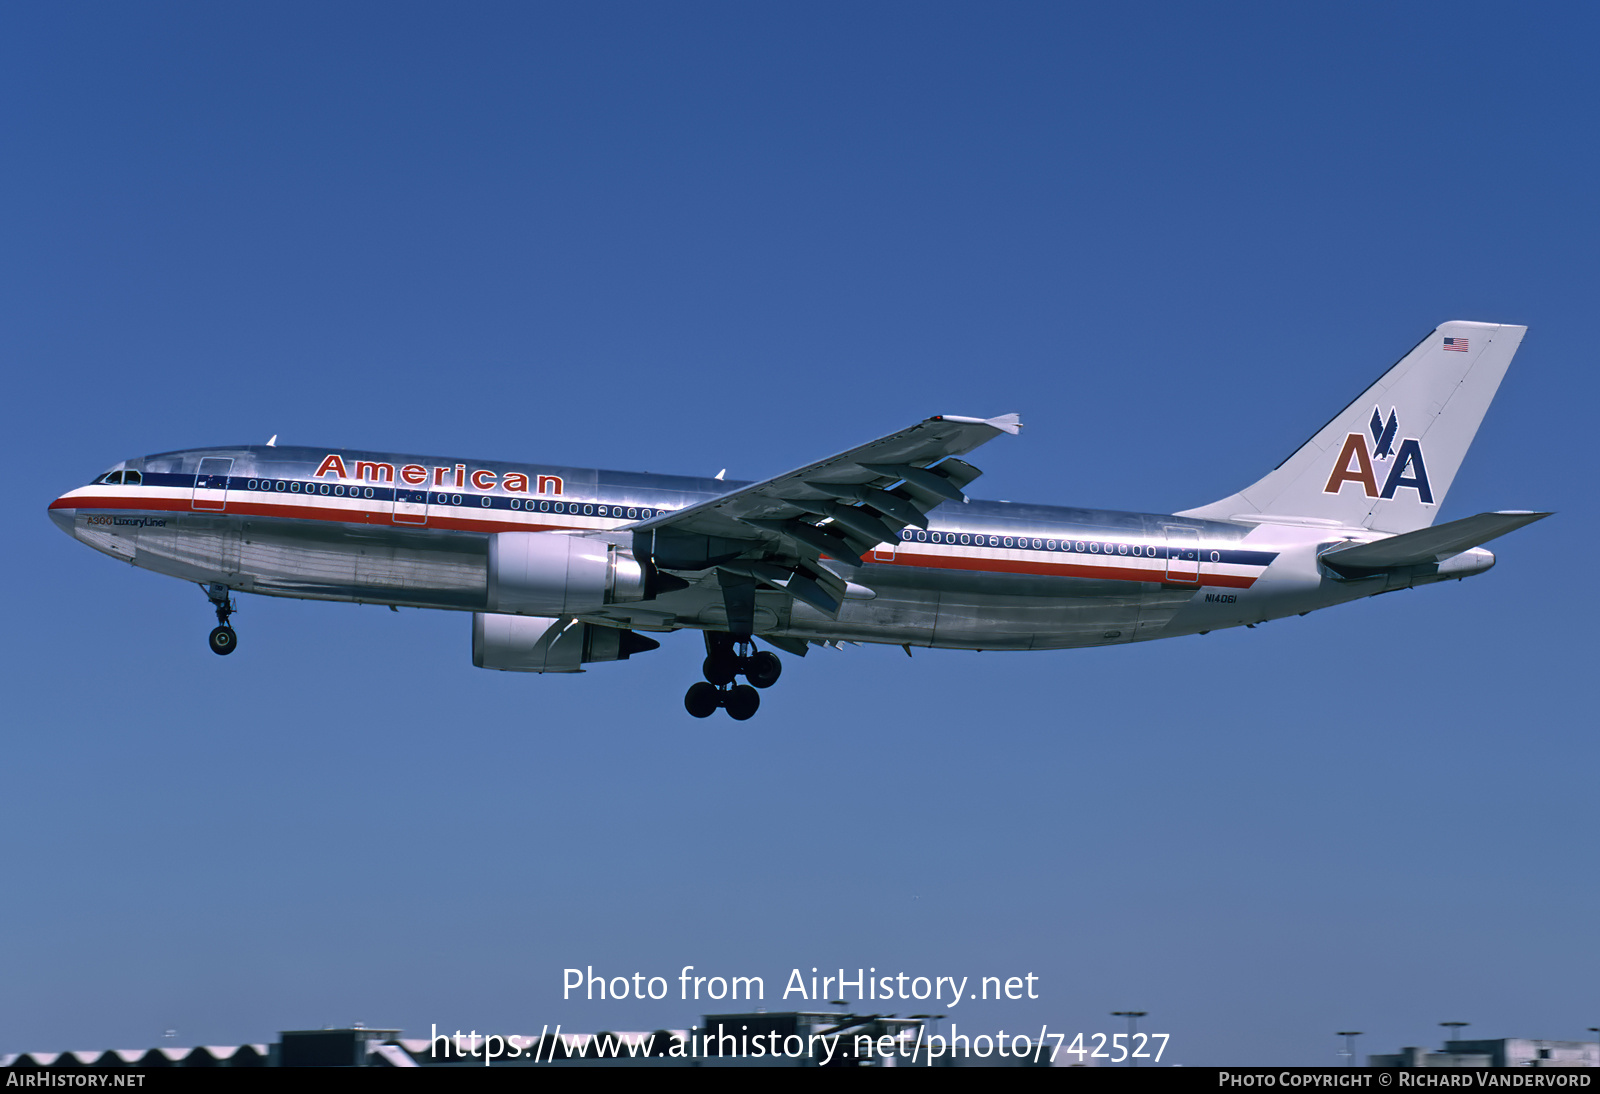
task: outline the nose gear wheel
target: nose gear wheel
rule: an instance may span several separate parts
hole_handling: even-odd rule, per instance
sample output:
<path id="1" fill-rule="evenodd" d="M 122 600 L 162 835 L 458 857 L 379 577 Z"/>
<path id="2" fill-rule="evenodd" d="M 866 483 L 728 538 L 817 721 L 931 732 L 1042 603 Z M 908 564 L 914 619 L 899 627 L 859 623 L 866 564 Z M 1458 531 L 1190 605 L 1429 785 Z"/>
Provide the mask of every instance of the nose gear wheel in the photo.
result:
<path id="1" fill-rule="evenodd" d="M 231 654 L 237 647 L 237 634 L 230 624 L 231 615 L 237 610 L 231 598 L 231 590 L 226 586 L 217 583 L 202 587 L 215 609 L 218 626 L 211 631 L 208 641 L 212 652 L 221 656 Z"/>

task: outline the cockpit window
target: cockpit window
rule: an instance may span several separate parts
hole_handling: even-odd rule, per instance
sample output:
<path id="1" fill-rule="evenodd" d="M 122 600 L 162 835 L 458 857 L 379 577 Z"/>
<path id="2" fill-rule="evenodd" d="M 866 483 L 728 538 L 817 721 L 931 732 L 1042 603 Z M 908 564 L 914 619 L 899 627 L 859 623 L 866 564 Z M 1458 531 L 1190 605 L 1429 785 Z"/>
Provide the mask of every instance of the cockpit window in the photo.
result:
<path id="1" fill-rule="evenodd" d="M 103 484 L 116 485 L 142 485 L 142 474 L 139 470 L 127 469 L 117 469 L 103 474 L 92 480 L 91 485 Z"/>

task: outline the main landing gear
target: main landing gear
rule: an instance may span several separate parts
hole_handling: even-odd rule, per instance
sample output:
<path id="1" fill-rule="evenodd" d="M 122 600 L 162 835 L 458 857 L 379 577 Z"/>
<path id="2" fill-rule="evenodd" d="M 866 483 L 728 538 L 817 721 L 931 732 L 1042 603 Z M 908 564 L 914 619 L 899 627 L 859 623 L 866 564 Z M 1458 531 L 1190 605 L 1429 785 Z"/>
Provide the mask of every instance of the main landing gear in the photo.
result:
<path id="1" fill-rule="evenodd" d="M 736 642 L 731 634 L 719 632 L 705 632 L 707 655 L 702 665 L 705 681 L 691 685 L 685 697 L 685 709 L 696 718 L 709 718 L 720 706 L 735 720 L 747 720 L 755 714 L 761 704 L 758 689 L 764 689 L 776 683 L 782 672 L 782 662 L 770 651 L 752 652 L 753 642 L 748 639 Z M 748 684 L 734 685 L 738 676 L 744 676 Z"/>
<path id="2" fill-rule="evenodd" d="M 212 630 L 209 636 L 209 644 L 212 651 L 219 655 L 227 655 L 233 652 L 237 644 L 237 634 L 228 623 L 235 609 L 228 586 L 212 584 L 205 587 L 206 595 L 215 607 L 218 626 Z"/>

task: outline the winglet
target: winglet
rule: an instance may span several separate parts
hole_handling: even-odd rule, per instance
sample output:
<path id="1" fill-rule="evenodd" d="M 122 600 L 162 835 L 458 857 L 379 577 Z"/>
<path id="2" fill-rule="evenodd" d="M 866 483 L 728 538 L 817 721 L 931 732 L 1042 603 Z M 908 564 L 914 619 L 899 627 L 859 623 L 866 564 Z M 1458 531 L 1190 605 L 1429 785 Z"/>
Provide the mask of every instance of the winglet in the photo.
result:
<path id="1" fill-rule="evenodd" d="M 940 421 L 948 421 L 971 424 L 984 424 L 1003 432 L 1014 435 L 1018 434 L 1022 426 L 1019 414 L 1011 413 L 987 419 L 971 417 L 947 415 L 936 416 L 931 420 Z"/>

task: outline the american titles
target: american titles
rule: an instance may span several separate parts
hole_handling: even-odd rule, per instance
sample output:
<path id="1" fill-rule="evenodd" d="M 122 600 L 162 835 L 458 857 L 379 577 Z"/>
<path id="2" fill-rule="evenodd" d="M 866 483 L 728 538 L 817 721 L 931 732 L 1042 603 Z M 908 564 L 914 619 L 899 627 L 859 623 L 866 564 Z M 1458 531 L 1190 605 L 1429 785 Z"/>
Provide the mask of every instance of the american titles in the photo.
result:
<path id="1" fill-rule="evenodd" d="M 432 467 L 416 464 L 397 465 L 385 461 L 352 460 L 353 474 L 342 456 L 328 453 L 318 466 L 312 478 L 334 477 L 343 480 L 351 479 L 387 483 L 400 482 L 414 486 L 430 484 L 435 487 L 467 488 L 468 483 L 480 490 L 500 489 L 512 493 L 535 493 L 559 496 L 564 493 L 564 482 L 560 476 L 541 474 L 532 477 L 518 472 L 499 473 L 485 469 L 471 469 L 462 463 Z"/>

